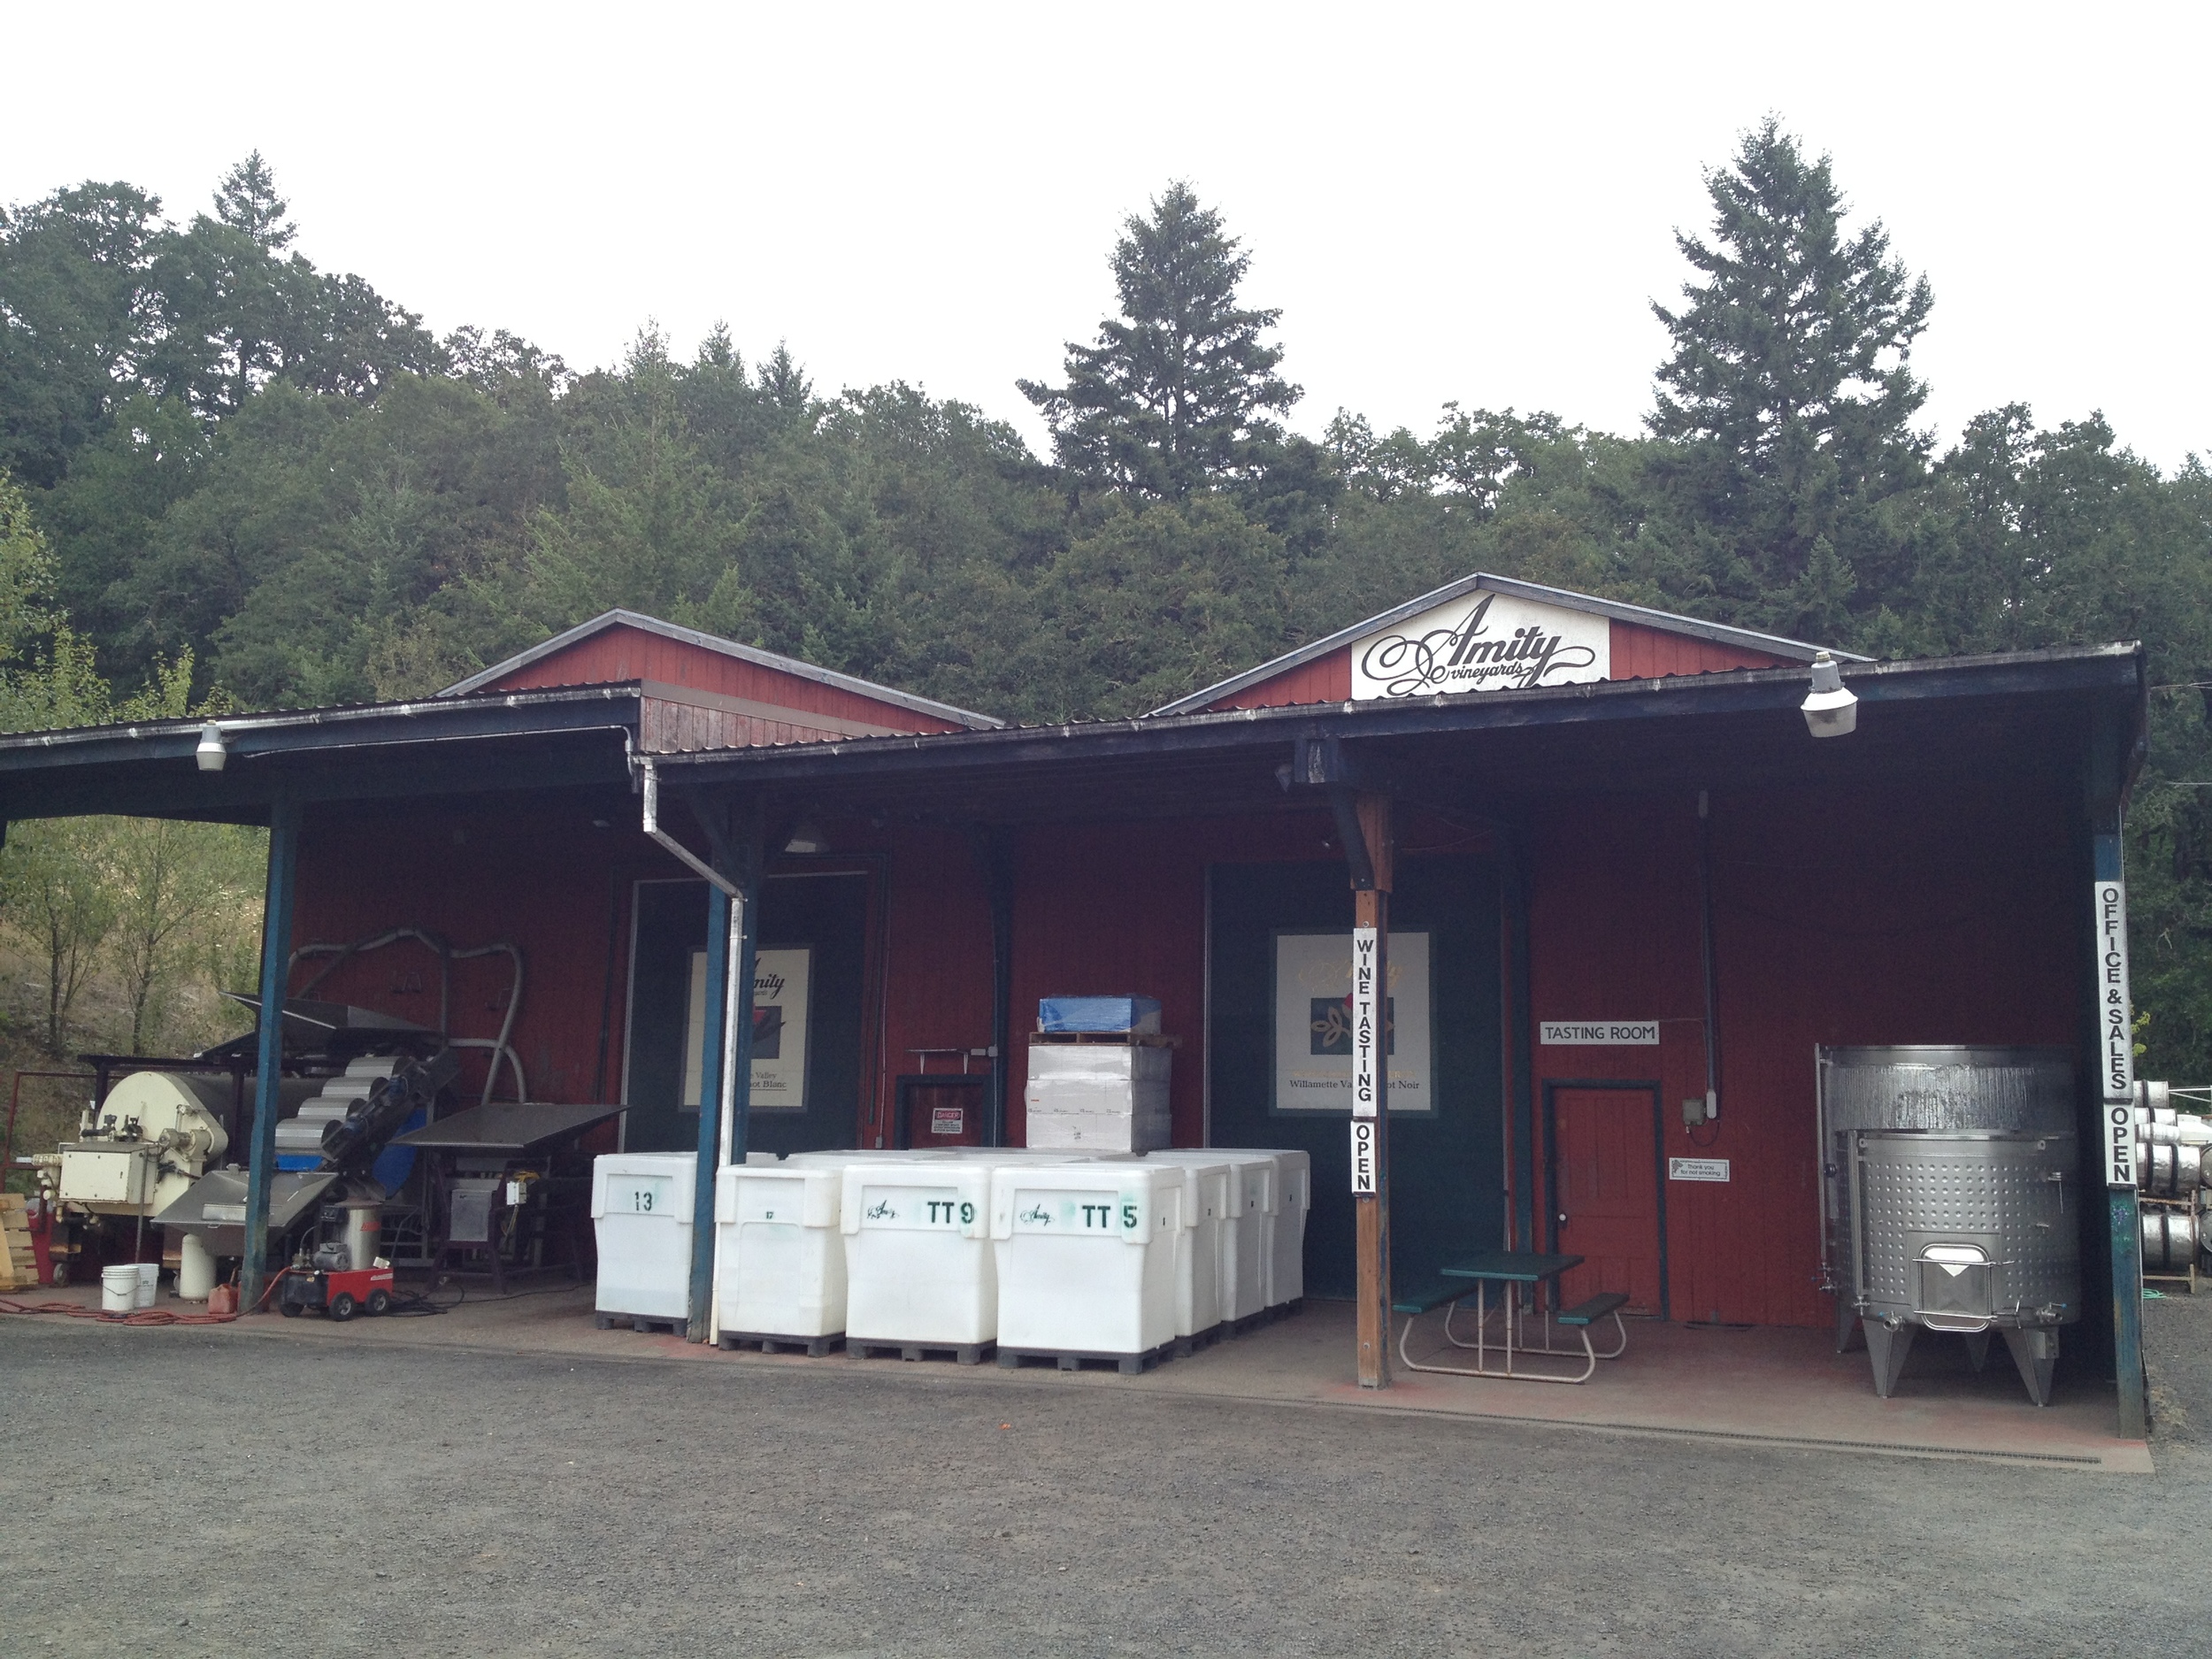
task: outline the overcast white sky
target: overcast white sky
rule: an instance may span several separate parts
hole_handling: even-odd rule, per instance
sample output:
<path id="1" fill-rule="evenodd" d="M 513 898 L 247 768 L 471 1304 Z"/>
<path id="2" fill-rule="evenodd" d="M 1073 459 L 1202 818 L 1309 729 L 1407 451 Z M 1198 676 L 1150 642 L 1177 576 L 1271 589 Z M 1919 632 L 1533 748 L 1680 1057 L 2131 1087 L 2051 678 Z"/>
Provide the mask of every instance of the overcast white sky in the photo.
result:
<path id="1" fill-rule="evenodd" d="M 9 67 L 0 200 L 20 202 L 87 177 L 130 179 L 188 216 L 229 164 L 257 146 L 274 165 L 311 260 L 360 273 L 442 331 L 467 321 L 511 327 L 582 366 L 612 362 L 643 320 L 657 318 L 684 350 L 722 319 L 750 357 L 786 339 L 824 390 L 902 378 L 1038 429 L 1012 381 L 1055 375 L 1065 339 L 1088 336 L 1113 299 L 1105 259 L 1120 219 L 1176 176 L 1222 209 L 1253 255 L 1248 301 L 1282 308 L 1286 373 L 1307 389 L 1294 424 L 1316 433 L 1339 405 L 1425 431 L 1443 402 L 1540 409 L 1617 431 L 1640 420 L 1664 340 L 1647 305 L 1685 279 L 1670 232 L 1705 222 L 1701 178 L 1767 111 L 1835 160 L 1839 181 L 1938 296 L 1916 361 L 1934 389 L 1929 416 L 1947 439 L 1974 411 L 2018 398 L 2048 425 L 2103 409 L 2125 442 L 2165 468 L 2212 446 L 2212 342 L 2206 326 L 2208 8 L 2116 5 L 1417 5 L 718 6 L 34 7 L 0 0 Z"/>

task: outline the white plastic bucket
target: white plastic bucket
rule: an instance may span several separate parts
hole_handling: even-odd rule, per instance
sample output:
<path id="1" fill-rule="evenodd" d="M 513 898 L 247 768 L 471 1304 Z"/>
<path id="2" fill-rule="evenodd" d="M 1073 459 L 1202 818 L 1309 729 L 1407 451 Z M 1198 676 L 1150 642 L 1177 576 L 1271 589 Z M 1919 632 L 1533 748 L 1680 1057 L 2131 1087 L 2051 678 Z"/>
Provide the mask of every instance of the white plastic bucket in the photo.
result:
<path id="1" fill-rule="evenodd" d="M 158 1289 L 159 1263 L 136 1263 L 138 1280 L 135 1289 L 135 1307 L 140 1310 L 151 1309 L 156 1305 Z"/>
<path id="2" fill-rule="evenodd" d="M 104 1268 L 102 1272 L 102 1312 L 108 1315 L 127 1315 L 136 1309 L 140 1278 L 137 1264 L 119 1264 Z"/>

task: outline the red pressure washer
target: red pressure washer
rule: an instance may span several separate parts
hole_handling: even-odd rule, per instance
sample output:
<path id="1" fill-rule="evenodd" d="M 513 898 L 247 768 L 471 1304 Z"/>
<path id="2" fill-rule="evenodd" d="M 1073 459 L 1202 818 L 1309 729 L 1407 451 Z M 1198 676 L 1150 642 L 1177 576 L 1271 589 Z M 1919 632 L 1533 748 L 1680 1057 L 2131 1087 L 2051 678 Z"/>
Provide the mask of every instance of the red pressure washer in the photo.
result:
<path id="1" fill-rule="evenodd" d="M 285 1276 L 279 1293 L 279 1311 L 287 1317 L 298 1317 L 311 1310 L 322 1311 L 334 1321 L 345 1322 L 363 1311 L 373 1316 L 387 1313 L 393 1300 L 395 1272 L 389 1263 L 380 1260 L 367 1269 L 350 1269 L 348 1253 L 342 1241 L 319 1246 L 311 1266 L 296 1265 Z"/>

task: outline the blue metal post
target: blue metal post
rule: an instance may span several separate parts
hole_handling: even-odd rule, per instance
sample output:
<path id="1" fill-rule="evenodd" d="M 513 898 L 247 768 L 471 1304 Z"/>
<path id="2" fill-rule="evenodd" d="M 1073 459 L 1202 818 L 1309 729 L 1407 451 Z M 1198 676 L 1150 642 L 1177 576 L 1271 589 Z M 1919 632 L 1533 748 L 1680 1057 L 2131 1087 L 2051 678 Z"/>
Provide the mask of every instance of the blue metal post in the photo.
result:
<path id="1" fill-rule="evenodd" d="M 250 1154 L 244 1259 L 241 1277 L 241 1310 L 251 1310 L 260 1300 L 265 1281 L 271 1180 L 274 1164 L 274 1131 L 279 1114 L 282 1050 L 283 1007 L 288 973 L 300 808 L 296 802 L 280 800 L 272 804 L 259 993 L 260 1000 L 255 1105 Z"/>
<path id="2" fill-rule="evenodd" d="M 700 1076 L 700 1115 L 697 1137 L 691 1266 L 687 1301 L 687 1337 L 695 1342 L 706 1340 L 714 1261 L 715 1185 L 719 1161 L 726 1023 L 729 1006 L 731 897 L 718 884 L 708 884 L 706 987 Z"/>

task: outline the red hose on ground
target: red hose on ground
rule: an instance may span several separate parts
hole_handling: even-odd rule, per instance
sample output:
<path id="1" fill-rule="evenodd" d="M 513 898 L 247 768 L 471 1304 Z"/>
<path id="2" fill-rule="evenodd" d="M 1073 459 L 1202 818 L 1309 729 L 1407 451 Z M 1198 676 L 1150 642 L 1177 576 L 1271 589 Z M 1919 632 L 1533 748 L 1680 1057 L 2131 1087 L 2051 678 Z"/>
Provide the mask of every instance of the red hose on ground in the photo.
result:
<path id="1" fill-rule="evenodd" d="M 111 1324 L 134 1326 L 213 1325 L 234 1322 L 242 1316 L 237 1313 L 173 1313 L 161 1309 L 138 1310 L 125 1315 L 108 1314 L 98 1308 L 64 1302 L 27 1303 L 0 1296 L 0 1314 L 49 1314 L 97 1320 Z M 273 1277 L 253 1310 L 258 1312 L 280 1281 L 293 1271 L 288 1266 Z"/>
<path id="2" fill-rule="evenodd" d="M 0 1314 L 52 1314 L 104 1321 L 111 1324 L 142 1326 L 217 1325 L 233 1322 L 239 1317 L 235 1314 L 180 1314 L 160 1310 L 138 1310 L 126 1315 L 110 1315 L 95 1307 L 63 1302 L 25 1303 L 0 1297 Z"/>

